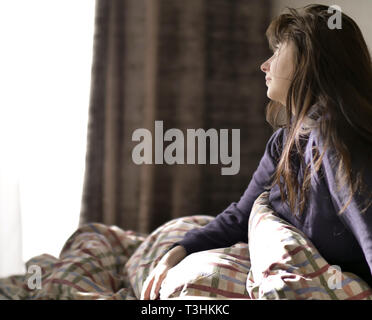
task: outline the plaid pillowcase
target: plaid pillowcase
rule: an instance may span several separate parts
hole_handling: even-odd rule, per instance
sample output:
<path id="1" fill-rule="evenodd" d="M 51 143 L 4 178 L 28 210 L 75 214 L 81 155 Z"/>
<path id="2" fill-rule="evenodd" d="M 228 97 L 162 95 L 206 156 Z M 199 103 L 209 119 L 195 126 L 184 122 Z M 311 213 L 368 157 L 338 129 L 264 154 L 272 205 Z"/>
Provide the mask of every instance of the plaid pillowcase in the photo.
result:
<path id="1" fill-rule="evenodd" d="M 194 253 L 188 256 L 172 269 L 170 269 L 162 285 L 160 292 L 160 298 L 163 299 L 179 297 L 206 297 L 220 299 L 250 299 L 246 287 L 246 283 L 247 275 L 250 269 L 250 262 L 248 250 L 248 245 L 244 243 L 239 243 L 230 247 L 210 250 Z"/>
<path id="2" fill-rule="evenodd" d="M 327 262 L 319 253 L 312 243 L 302 232 L 278 217 L 269 205 L 269 192 L 263 192 L 256 200 L 249 221 L 249 246 L 251 262 L 251 268 L 247 281 L 247 289 L 252 299 L 319 299 L 324 300 L 365 299 L 372 300 L 372 291 L 364 281 L 352 273 L 342 272 L 331 266 Z"/>
<path id="3" fill-rule="evenodd" d="M 156 266 L 159 261 L 162 257 L 173 244 L 181 240 L 188 231 L 192 229 L 201 227 L 211 221 L 214 217 L 199 215 L 174 219 L 161 226 L 150 234 L 129 259 L 124 268 L 136 297 L 140 299 L 143 284 L 150 273 Z"/>
<path id="4" fill-rule="evenodd" d="M 169 271 L 166 278 L 163 283 L 160 295 L 161 299 L 196 296 L 201 297 L 226 298 L 244 298 L 249 299 L 245 286 L 247 275 L 250 268 L 250 264 L 247 244 L 240 243 L 230 247 L 200 252 L 189 255 L 176 266 Z M 129 260 L 125 266 L 126 272 L 129 276 L 129 280 L 136 297 L 140 298 L 143 284 L 147 277 L 162 257 L 173 244 L 181 240 L 187 232 L 192 229 L 202 227 L 214 219 L 210 216 L 197 215 L 194 216 L 178 218 L 170 221 L 157 229 L 149 236 L 145 240 Z"/>

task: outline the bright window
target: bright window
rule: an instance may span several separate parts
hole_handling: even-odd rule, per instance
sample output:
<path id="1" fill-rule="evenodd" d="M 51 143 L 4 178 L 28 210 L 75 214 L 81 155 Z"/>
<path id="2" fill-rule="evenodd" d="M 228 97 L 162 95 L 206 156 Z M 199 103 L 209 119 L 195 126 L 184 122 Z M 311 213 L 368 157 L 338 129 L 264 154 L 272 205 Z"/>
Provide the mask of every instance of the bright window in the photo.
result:
<path id="1" fill-rule="evenodd" d="M 47 253 L 57 256 L 64 243 L 77 227 L 79 219 L 85 162 L 90 82 L 92 58 L 95 0 L 0 0 L 0 37 L 1 41 L 0 60 L 0 133 L 2 143 L 0 154 L 6 153 L 12 157 L 7 165 L 19 184 L 19 192 L 22 229 L 22 254 L 24 262 L 35 255 Z"/>

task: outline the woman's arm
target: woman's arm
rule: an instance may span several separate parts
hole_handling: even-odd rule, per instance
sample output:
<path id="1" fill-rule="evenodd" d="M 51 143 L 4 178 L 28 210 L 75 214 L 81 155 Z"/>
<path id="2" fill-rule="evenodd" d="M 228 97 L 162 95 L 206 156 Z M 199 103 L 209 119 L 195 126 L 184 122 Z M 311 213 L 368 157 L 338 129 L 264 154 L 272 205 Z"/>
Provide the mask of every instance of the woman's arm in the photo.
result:
<path id="1" fill-rule="evenodd" d="M 207 225 L 201 228 L 191 230 L 185 235 L 184 239 L 176 244 L 183 246 L 188 254 L 195 252 L 200 251 L 223 247 L 227 247 L 238 242 L 248 242 L 248 220 L 253 204 L 256 199 L 265 189 L 265 187 L 271 183 L 271 178 L 277 165 L 283 143 L 284 135 L 284 129 L 280 128 L 271 136 L 266 146 L 264 154 L 260 162 L 258 167 L 254 173 L 250 182 L 239 202 L 234 202 Z"/>

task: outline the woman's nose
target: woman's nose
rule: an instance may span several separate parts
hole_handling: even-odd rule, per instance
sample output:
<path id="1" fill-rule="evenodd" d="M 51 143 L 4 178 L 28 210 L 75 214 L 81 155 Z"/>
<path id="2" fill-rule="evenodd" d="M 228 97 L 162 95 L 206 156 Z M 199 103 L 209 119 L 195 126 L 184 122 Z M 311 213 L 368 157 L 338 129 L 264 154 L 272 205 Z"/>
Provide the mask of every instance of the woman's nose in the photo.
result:
<path id="1" fill-rule="evenodd" d="M 262 64 L 260 68 L 261 70 L 262 71 L 266 73 L 269 69 L 270 63 L 269 65 L 269 60 L 271 59 L 266 60 L 263 64 Z"/>

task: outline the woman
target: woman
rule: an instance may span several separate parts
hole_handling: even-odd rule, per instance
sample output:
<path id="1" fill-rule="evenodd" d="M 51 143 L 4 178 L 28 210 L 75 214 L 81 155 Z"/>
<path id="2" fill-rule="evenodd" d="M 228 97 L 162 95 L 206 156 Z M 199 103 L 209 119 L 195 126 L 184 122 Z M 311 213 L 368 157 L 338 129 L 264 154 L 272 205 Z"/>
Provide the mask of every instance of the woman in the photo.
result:
<path id="1" fill-rule="evenodd" d="M 270 191 L 270 206 L 284 219 L 305 233 L 326 260 L 331 264 L 340 266 L 342 271 L 354 272 L 372 286 L 372 177 L 371 159 L 372 139 L 372 70 L 370 54 L 359 28 L 351 18 L 342 13 L 342 29 L 329 29 L 327 23 L 332 13 L 328 13 L 328 6 L 312 5 L 300 10 L 292 9 L 273 20 L 266 33 L 273 55 L 261 65 L 261 69 L 266 75 L 267 95 L 271 100 L 266 109 L 266 119 L 276 130 L 267 143 L 265 152 L 245 192 L 238 203 L 234 202 L 205 227 L 189 231 L 183 240 L 171 247 L 144 283 L 142 299 L 156 299 L 167 272 L 187 255 L 197 251 L 230 246 L 240 241 L 248 242 L 248 219 L 254 201 L 265 189 Z"/>

